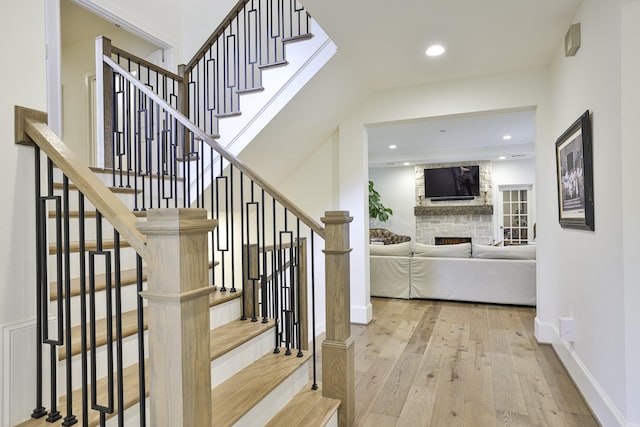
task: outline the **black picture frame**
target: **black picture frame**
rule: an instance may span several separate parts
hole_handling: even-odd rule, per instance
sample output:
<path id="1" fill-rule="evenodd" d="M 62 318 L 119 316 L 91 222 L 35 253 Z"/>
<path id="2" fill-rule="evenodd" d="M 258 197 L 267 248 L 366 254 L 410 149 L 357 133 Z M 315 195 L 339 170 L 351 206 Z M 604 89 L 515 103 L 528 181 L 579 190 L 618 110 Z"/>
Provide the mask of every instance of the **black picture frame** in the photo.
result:
<path id="1" fill-rule="evenodd" d="M 593 165 L 591 119 L 589 110 L 586 110 L 556 141 L 556 156 L 559 222 L 562 228 L 594 230 Z"/>

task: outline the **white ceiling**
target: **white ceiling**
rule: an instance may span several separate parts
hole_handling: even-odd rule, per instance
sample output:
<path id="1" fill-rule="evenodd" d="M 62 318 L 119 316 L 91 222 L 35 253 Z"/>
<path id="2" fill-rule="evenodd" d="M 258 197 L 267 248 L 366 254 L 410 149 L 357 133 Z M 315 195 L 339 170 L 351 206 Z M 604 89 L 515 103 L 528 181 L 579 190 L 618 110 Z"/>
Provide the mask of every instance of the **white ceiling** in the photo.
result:
<path id="1" fill-rule="evenodd" d="M 304 5 L 338 47 L 338 53 L 284 109 L 242 154 L 246 161 L 277 182 L 286 176 L 285 162 L 299 163 L 315 152 L 337 129 L 340 123 L 361 105 L 369 94 L 390 89 L 514 71 L 547 67 L 553 56 L 562 45 L 567 30 L 581 0 L 401 0 L 393 2 L 386 0 L 302 0 Z M 496 131 L 522 125 L 530 130 L 528 139 L 521 140 L 523 144 L 532 144 L 533 121 L 525 125 L 505 122 L 496 129 L 475 128 L 475 142 L 489 141 L 488 145 L 501 145 L 500 138 L 494 144 Z M 376 128 L 369 137 L 371 161 L 377 165 L 388 159 L 403 161 L 412 159 L 403 156 L 382 158 L 374 147 L 386 144 L 386 137 L 377 142 L 377 133 L 384 134 L 385 130 Z M 413 160 L 427 159 L 439 153 L 428 153 L 429 147 L 425 139 L 416 138 L 415 134 L 426 135 L 427 130 L 420 130 L 415 127 L 406 130 L 414 135 L 409 145 L 418 143 L 421 149 Z M 434 41 L 443 44 L 448 51 L 439 58 L 427 58 L 424 50 Z M 516 131 L 511 131 L 514 135 L 507 156 L 524 153 L 533 156 L 533 147 L 516 146 Z M 283 162 L 262 162 L 278 145 L 294 148 L 282 149 Z M 447 119 L 448 137 L 464 131 Z M 400 141 L 405 127 L 395 126 L 390 132 Z M 431 118 L 423 125 L 441 128 Z M 458 143 L 468 145 L 471 138 L 463 136 Z M 450 139 L 448 148 L 460 151 Z M 477 154 L 481 158 L 499 153 Z M 484 122 L 494 121 L 485 115 Z"/>
<path id="2" fill-rule="evenodd" d="M 376 125 L 368 128 L 369 160 L 369 167 L 388 167 L 403 166 L 406 161 L 411 164 L 447 162 L 473 160 L 510 160 L 531 159 L 534 155 L 535 125 L 534 111 L 529 110 L 483 113 L 461 116 L 452 116 L 400 123 Z M 504 135 L 512 136 L 510 140 L 503 140 Z M 396 149 L 391 149 L 389 145 L 396 145 Z"/>

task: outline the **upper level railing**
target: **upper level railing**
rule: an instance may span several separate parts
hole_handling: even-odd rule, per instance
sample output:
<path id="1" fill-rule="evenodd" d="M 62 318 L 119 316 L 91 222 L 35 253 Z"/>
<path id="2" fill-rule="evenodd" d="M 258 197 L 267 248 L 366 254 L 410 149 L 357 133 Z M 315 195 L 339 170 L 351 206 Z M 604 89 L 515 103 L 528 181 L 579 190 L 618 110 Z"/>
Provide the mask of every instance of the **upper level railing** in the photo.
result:
<path id="1" fill-rule="evenodd" d="M 286 42 L 310 37 L 310 16 L 296 0 L 241 0 L 235 8 L 231 11 L 183 69 L 185 92 L 184 104 L 181 111 L 204 132 L 212 136 L 219 135 L 218 118 L 231 115 L 240 114 L 240 94 L 262 89 L 261 68 L 287 63 L 284 52 Z"/>

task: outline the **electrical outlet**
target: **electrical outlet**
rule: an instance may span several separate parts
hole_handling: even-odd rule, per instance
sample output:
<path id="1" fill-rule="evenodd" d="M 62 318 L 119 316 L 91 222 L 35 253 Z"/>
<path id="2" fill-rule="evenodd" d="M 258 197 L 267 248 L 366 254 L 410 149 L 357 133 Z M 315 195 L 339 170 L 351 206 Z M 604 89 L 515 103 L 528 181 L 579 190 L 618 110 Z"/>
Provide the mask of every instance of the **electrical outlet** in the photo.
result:
<path id="1" fill-rule="evenodd" d="M 560 331 L 559 329 L 560 334 L 560 338 L 566 341 L 570 342 L 574 342 L 574 319 L 571 317 L 560 317 L 559 321 Z"/>

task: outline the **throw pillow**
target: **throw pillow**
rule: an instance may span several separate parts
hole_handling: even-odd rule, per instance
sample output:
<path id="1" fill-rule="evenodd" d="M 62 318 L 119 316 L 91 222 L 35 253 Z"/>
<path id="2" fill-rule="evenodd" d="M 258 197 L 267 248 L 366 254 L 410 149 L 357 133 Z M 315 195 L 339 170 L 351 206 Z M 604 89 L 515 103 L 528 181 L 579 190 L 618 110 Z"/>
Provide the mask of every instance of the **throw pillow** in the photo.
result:
<path id="1" fill-rule="evenodd" d="M 370 255 L 385 256 L 410 256 L 412 249 L 411 242 L 405 242 L 403 243 L 387 245 L 370 245 Z"/>
<path id="2" fill-rule="evenodd" d="M 467 258 L 471 257 L 471 243 L 464 243 L 448 245 L 429 245 L 416 243 L 414 247 L 414 255 L 421 257 L 435 257 L 458 258 Z"/>
<path id="3" fill-rule="evenodd" d="M 477 245 L 473 243 L 472 250 L 472 258 L 489 259 L 505 259 L 528 260 L 536 260 L 536 245 L 527 245 L 505 246 L 501 247 Z"/>

